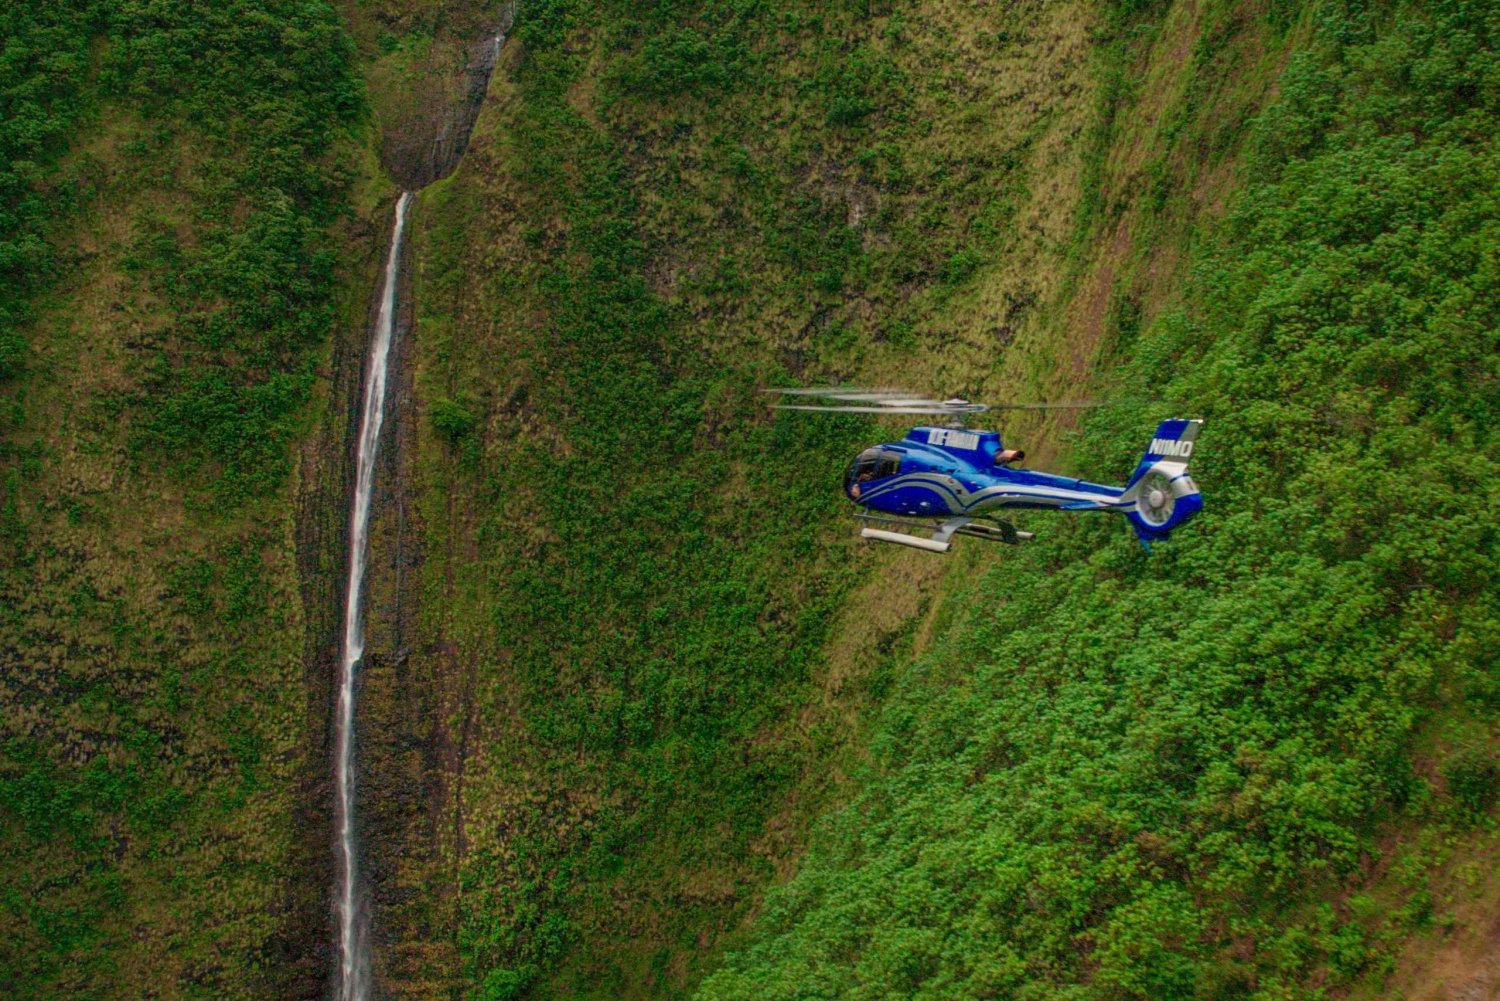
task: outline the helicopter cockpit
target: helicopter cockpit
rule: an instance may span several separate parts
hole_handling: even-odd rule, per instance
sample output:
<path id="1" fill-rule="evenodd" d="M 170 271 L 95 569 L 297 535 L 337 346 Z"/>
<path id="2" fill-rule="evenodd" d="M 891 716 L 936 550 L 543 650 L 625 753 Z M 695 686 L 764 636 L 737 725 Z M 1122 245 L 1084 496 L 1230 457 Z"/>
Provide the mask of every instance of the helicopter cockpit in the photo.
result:
<path id="1" fill-rule="evenodd" d="M 845 492 L 852 499 L 858 500 L 862 484 L 897 474 L 900 470 L 901 458 L 900 454 L 877 447 L 873 447 L 864 450 L 857 455 L 845 473 Z"/>

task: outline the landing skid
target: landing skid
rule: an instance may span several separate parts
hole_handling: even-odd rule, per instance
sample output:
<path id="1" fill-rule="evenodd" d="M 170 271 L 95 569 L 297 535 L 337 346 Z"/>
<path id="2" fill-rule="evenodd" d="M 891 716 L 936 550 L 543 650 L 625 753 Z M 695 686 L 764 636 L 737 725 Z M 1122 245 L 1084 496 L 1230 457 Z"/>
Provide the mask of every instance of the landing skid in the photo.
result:
<path id="1" fill-rule="evenodd" d="M 861 531 L 862 538 L 940 553 L 949 551 L 953 535 L 961 535 L 1014 545 L 1034 538 L 1033 533 L 1017 530 L 1010 522 L 998 521 L 991 524 L 964 517 L 924 520 L 898 518 L 859 513 L 855 516 L 865 523 Z M 918 532 L 931 533 L 927 536 L 913 534 Z"/>

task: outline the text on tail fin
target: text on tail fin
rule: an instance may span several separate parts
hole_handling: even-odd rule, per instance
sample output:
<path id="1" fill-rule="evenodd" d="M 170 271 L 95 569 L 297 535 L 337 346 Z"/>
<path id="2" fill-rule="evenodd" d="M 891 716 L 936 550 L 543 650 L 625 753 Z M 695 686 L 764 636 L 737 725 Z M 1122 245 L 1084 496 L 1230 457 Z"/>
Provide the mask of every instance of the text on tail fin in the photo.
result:
<path id="1" fill-rule="evenodd" d="M 1132 491 L 1145 475 L 1160 464 L 1167 464 L 1161 471 L 1176 476 L 1185 473 L 1196 444 L 1196 439 L 1203 423 L 1201 419 L 1173 419 L 1160 422 L 1155 435 L 1127 483 L 1127 496 L 1133 497 Z"/>
<path id="2" fill-rule="evenodd" d="M 1153 440 L 1148 450 L 1149 454 L 1165 458 L 1173 457 L 1185 459 L 1191 456 L 1194 445 L 1194 440 L 1175 440 L 1158 438 Z"/>
<path id="3" fill-rule="evenodd" d="M 1192 454 L 1199 431 L 1203 422 L 1199 420 L 1172 419 L 1161 422 L 1154 437 L 1143 458 L 1143 462 L 1151 462 L 1164 459 L 1178 460 L 1185 463 Z"/>

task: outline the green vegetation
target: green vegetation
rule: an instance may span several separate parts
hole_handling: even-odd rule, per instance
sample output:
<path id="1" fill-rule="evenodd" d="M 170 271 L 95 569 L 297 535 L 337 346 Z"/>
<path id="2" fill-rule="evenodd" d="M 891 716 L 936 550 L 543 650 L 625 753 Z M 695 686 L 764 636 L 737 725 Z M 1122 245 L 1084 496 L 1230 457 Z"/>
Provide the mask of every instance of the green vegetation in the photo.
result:
<path id="1" fill-rule="evenodd" d="M 865 790 L 825 824 L 797 877 L 771 896 L 752 943 L 702 988 L 703 998 L 964 997 L 1060 998 L 1317 997 L 1390 971 L 1388 948 L 1430 921 L 1419 875 L 1387 890 L 1415 905 L 1381 908 L 1349 892 L 1371 886 L 1377 859 L 1409 851 L 1388 832 L 1458 825 L 1493 806 L 1497 544 L 1496 441 L 1500 220 L 1494 13 L 1483 3 L 1350 8 L 1325 2 L 1309 15 L 1313 43 L 1287 65 L 1278 101 L 1255 123 L 1243 167 L 1249 183 L 1196 257 L 1181 306 L 1166 310 L 1122 348 L 1120 385 L 1209 418 L 1195 461 L 1211 507 L 1193 528 L 1147 559 L 1111 524 L 1050 525 L 1049 541 L 980 576 L 957 600 L 969 606 L 942 645 L 904 677 L 883 713 Z M 1149 415 L 1122 409 L 1093 418 L 1073 451 L 1082 470 L 1101 476 L 1127 467 Z M 1425 735 L 1456 733 L 1479 742 L 1446 765 L 1446 797 L 1419 760 Z"/>
<path id="2" fill-rule="evenodd" d="M 1424 978 L 1424 942 L 1463 951 L 1462 924 L 1500 890 L 1482 871 L 1496 842 L 1497 446 L 1500 304 L 1500 19 L 1479 0 L 1267 3 L 710 0 L 696 4 L 525 0 L 462 169 L 419 195 L 411 219 L 413 308 L 375 520 L 359 781 L 377 926 L 376 978 L 393 996 L 482 998 L 1296 998 L 1387 994 Z M 326 653 L 337 626 L 348 412 L 390 191 L 372 161 L 419 174 L 493 5 L 239 0 L 213 6 L 113 0 L 0 10 L 0 839 L 11 862 L 0 874 L 0 978 L 16 997 L 314 996 L 327 987 Z M 852 419 L 772 419 L 760 389 L 836 378 L 989 396 L 1136 399 L 1086 419 L 1018 417 L 1004 431 L 1034 456 L 1101 480 L 1119 479 L 1167 412 L 1208 418 L 1194 468 L 1210 506 L 1192 526 L 1148 557 L 1116 519 L 1034 518 L 1041 542 L 1020 550 L 964 545 L 948 561 L 855 545 L 835 478 L 854 449 L 892 430 Z"/>
<path id="3" fill-rule="evenodd" d="M 209 470 L 212 489 L 231 500 L 274 489 L 288 474 L 287 438 L 312 387 L 311 354 L 325 341 L 332 319 L 333 250 L 326 229 L 341 210 L 346 168 L 323 154 L 361 109 L 347 42 L 327 7 L 245 1 L 205 11 L 171 10 L 151 2 L 7 11 L 4 75 L 3 190 L 8 211 L 0 220 L 0 266 L 10 279 L 0 314 L 6 340 L 0 351 L 0 375 L 15 375 L 27 357 L 18 326 L 27 296 L 56 274 L 56 251 L 44 236 L 80 202 L 99 197 L 100 164 L 48 174 L 80 118 L 104 107 L 133 109 L 148 121 L 123 143 L 127 160 L 139 164 L 137 183 L 175 189 L 187 196 L 187 210 L 146 211 L 132 221 L 136 236 L 124 263 L 128 273 L 147 282 L 172 318 L 148 336 L 158 350 L 138 352 L 139 390 L 127 398 L 143 412 L 135 442 L 145 460 L 169 459 L 185 476 Z M 198 147 L 188 159 L 177 122 L 189 123 Z"/>
<path id="4" fill-rule="evenodd" d="M 187 219 L 145 217 L 126 268 L 145 277 L 175 320 L 162 333 L 162 352 L 140 360 L 145 377 L 134 401 L 147 413 L 136 440 L 145 457 L 168 460 L 184 477 L 208 471 L 213 490 L 230 501 L 275 490 L 290 472 L 288 441 L 314 384 L 312 365 L 333 324 L 334 254 L 326 229 L 342 211 L 346 166 L 325 156 L 330 144 L 360 111 L 349 43 L 326 6 L 245 2 L 200 11 L 179 10 L 166 18 L 151 5 L 122 8 L 114 22 L 115 43 L 103 71 L 113 90 L 138 100 L 150 114 L 185 118 L 207 142 L 190 182 L 193 211 Z M 177 236 L 185 221 L 196 238 L 187 246 Z"/>
<path id="5" fill-rule="evenodd" d="M 9 5 L 0 14 L 0 37 L 6 40 L 0 52 L 0 279 L 0 380 L 13 378 L 23 369 L 26 351 L 17 326 L 25 319 L 25 300 L 45 278 L 54 262 L 45 237 L 49 221 L 64 213 L 76 194 L 72 185 L 54 183 L 49 172 L 83 111 L 80 82 L 88 76 L 88 42 L 97 14 L 87 3 L 62 5 Z"/>
<path id="6" fill-rule="evenodd" d="M 302 673 L 310 647 L 298 579 L 290 477 L 295 439 L 303 436 L 343 290 L 333 229 L 347 216 L 348 137 L 363 108 L 347 41 L 327 5 L 256 0 L 204 6 L 123 2 L 7 5 L 0 15 L 0 588 L 0 831 L 8 861 L 0 878 L 0 907 L 7 933 L 0 949 L 0 977 L 12 997 L 289 996 L 316 982 L 324 898 L 309 875 L 302 825 L 319 807 L 305 802 L 308 766 L 322 768 Z"/>
<path id="7" fill-rule="evenodd" d="M 946 79 L 920 80 L 909 64 L 944 42 L 904 28 L 890 11 L 728 2 L 683 9 L 556 2 L 525 5 L 469 157 L 455 178 L 423 194 L 415 220 L 418 387 L 435 447 L 421 448 L 424 624 L 404 671 L 431 686 L 430 754 L 464 756 L 443 839 L 448 858 L 402 861 L 401 886 L 452 885 L 448 894 L 403 894 L 386 919 L 406 928 L 452 928 L 454 948 L 392 959 L 394 982 L 427 985 L 454 969 L 477 996 L 680 996 L 839 785 L 861 707 L 880 698 L 911 638 L 918 598 L 897 598 L 907 618 L 844 609 L 861 576 L 847 571 L 836 474 L 873 429 L 856 421 L 771 421 L 759 389 L 908 352 L 944 325 L 940 314 L 975 284 L 1023 203 L 1032 145 L 1079 103 L 1009 109 L 1003 77 L 973 87 L 973 107 L 952 100 Z M 971 154 L 940 150 L 975 107 L 993 108 L 998 121 Z M 849 674 L 830 692 L 828 648 L 857 635 Z M 982 58 L 1036 66 L 1017 40 L 981 49 Z M 1016 24 L 1044 34 L 1061 30 L 1040 7 L 1026 7 Z M 1019 289 L 1008 321 L 1020 328 L 1037 292 Z M 1065 233 L 1066 209 L 1046 223 Z M 1005 162 L 998 189 L 989 165 Z"/>

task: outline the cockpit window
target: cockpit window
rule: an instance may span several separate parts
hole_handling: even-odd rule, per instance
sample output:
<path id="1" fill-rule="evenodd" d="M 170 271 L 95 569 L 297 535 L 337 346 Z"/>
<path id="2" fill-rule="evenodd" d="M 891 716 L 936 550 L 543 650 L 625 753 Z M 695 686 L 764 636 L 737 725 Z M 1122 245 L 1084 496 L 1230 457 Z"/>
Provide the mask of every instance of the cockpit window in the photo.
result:
<path id="1" fill-rule="evenodd" d="M 882 453 L 877 449 L 871 448 L 862 452 L 856 457 L 849 470 L 849 478 L 853 481 L 862 481 L 873 479 Z"/>
<path id="2" fill-rule="evenodd" d="M 884 452 L 878 448 L 871 448 L 858 454 L 846 473 L 845 482 L 846 491 L 851 497 L 858 498 L 860 485 L 872 481 L 899 473 L 901 455 L 893 452 Z"/>

